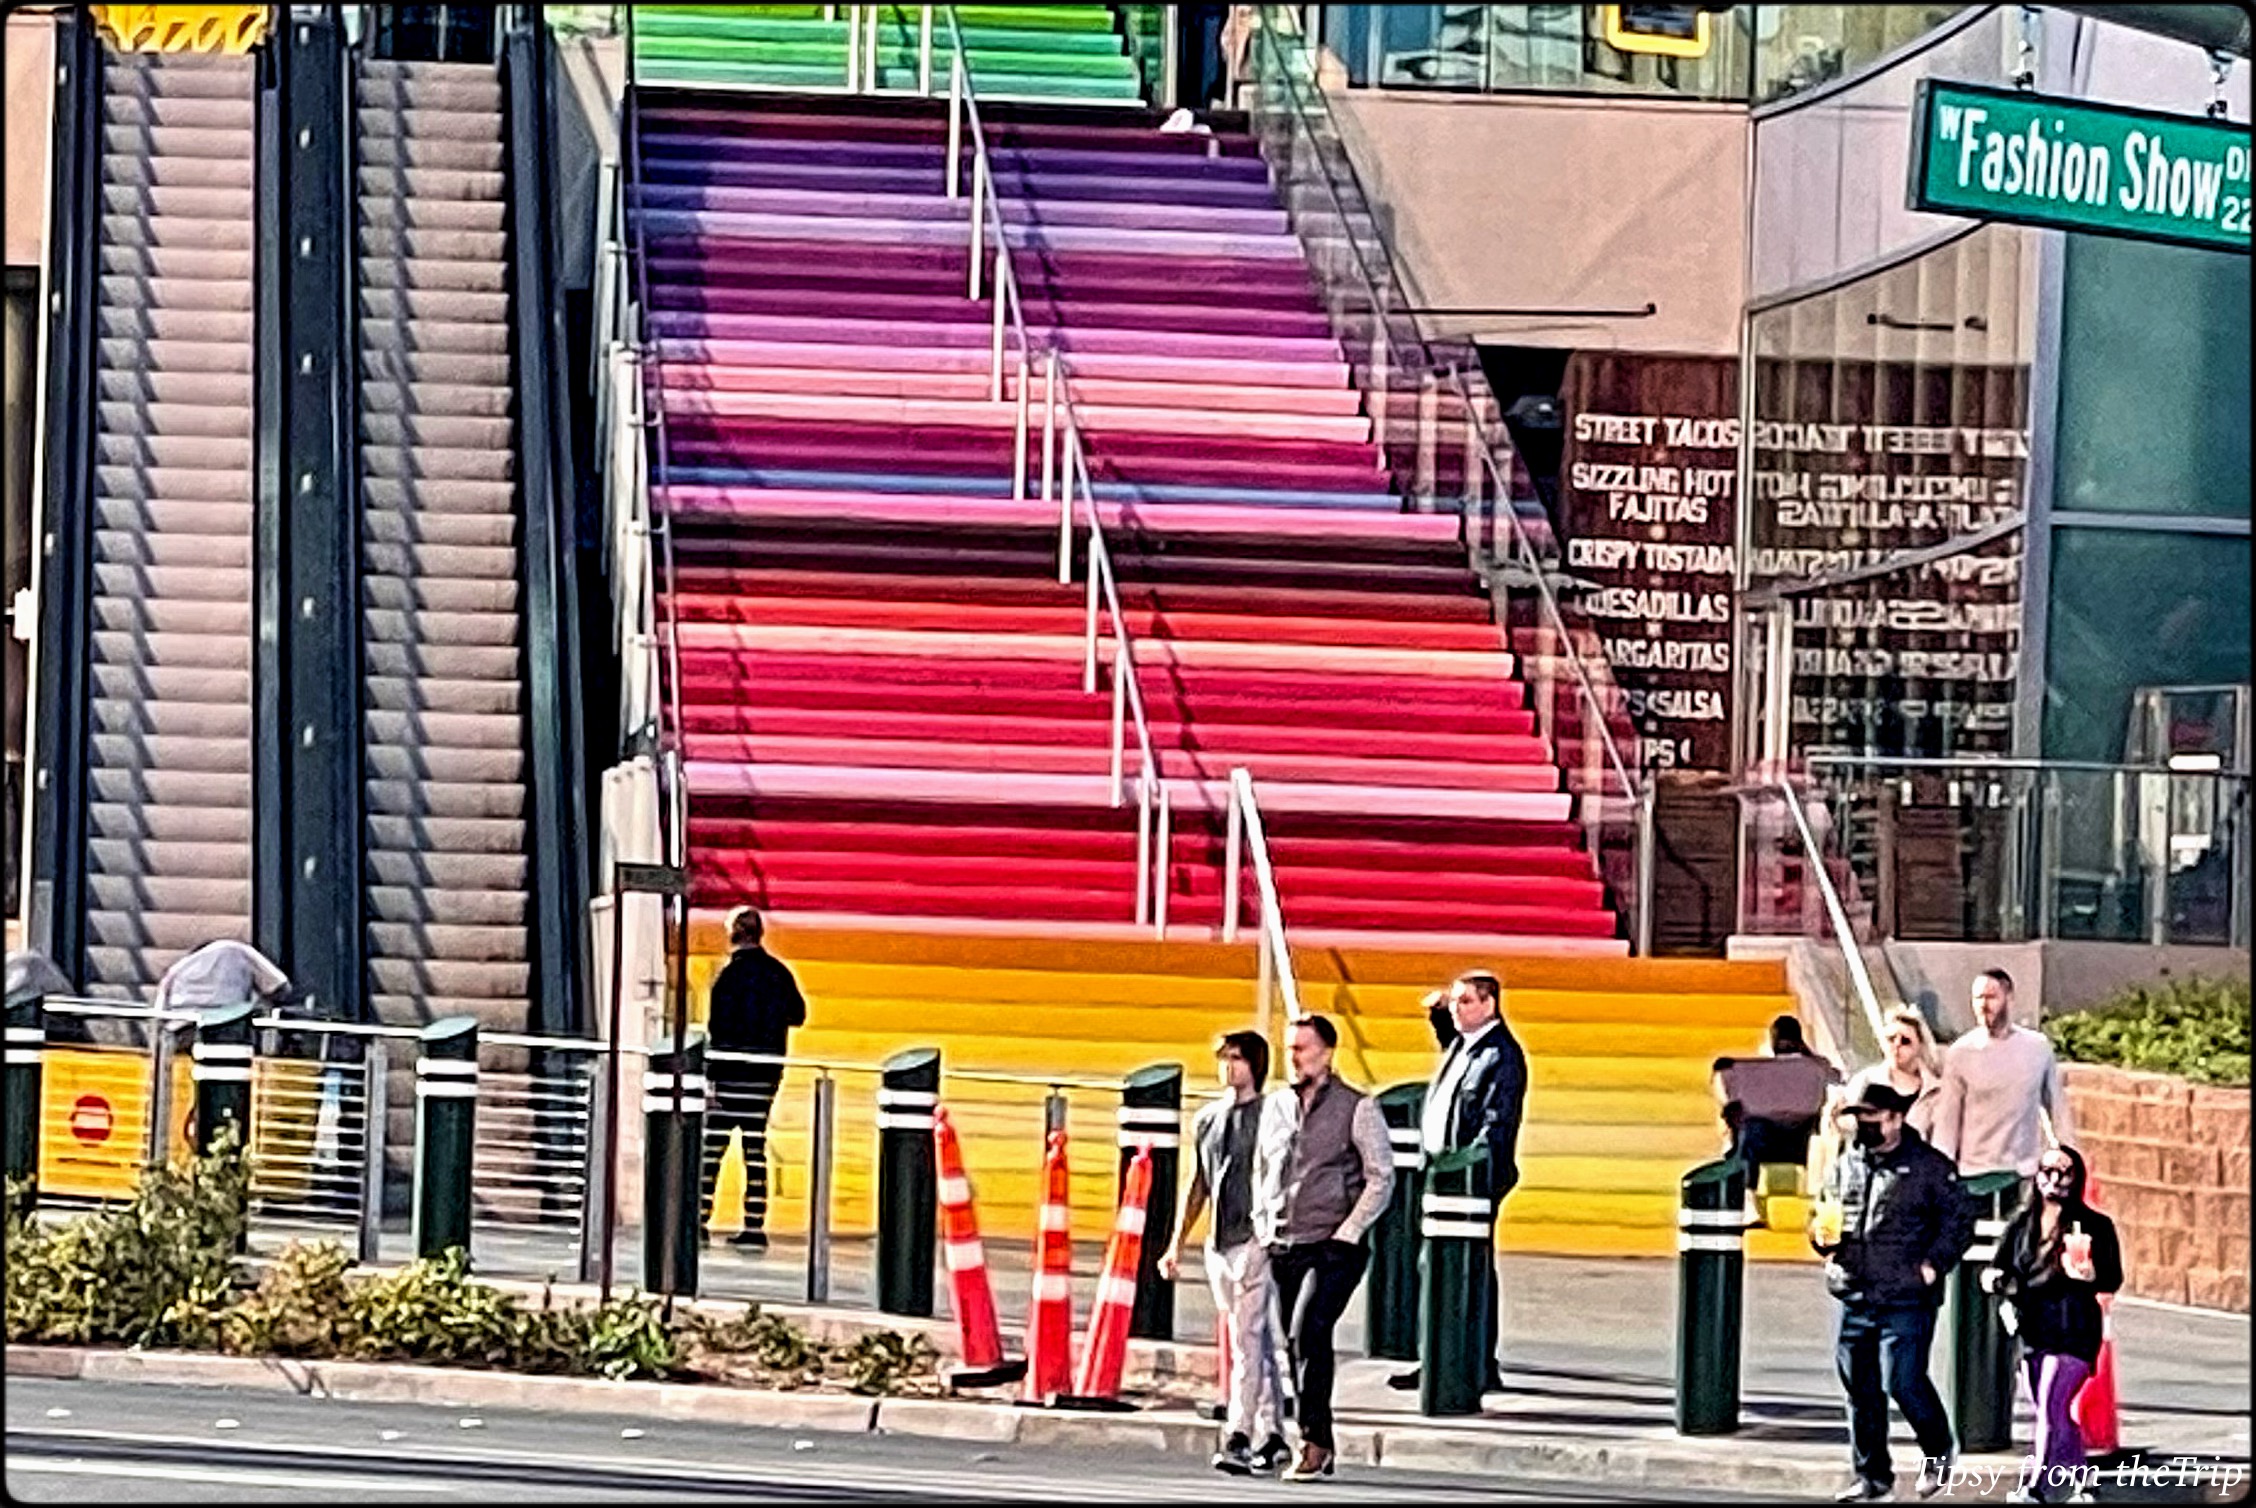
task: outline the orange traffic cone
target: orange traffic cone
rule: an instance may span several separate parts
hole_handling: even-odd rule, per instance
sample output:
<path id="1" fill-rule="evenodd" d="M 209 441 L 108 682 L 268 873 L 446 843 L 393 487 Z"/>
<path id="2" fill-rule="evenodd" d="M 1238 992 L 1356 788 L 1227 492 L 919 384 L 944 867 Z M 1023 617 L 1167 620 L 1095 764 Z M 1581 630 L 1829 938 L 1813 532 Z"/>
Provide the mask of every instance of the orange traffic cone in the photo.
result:
<path id="1" fill-rule="evenodd" d="M 1065 1132 L 1050 1132 L 1045 1153 L 1044 1195 L 1040 1213 L 1032 1296 L 1026 1330 L 1027 1371 L 1021 1398 L 1022 1402 L 1045 1403 L 1071 1389 L 1071 1242 L 1068 1171 Z"/>
<path id="2" fill-rule="evenodd" d="M 2078 1427 L 2088 1456 L 2110 1456 L 2120 1449 L 2118 1408 L 2112 1337 L 2112 1295 L 2101 1295 L 2103 1334 L 2096 1366 L 2071 1403 L 2071 1415 Z M 2097 1176 L 2087 1173 L 2085 1200 L 2097 1210 L 2099 1186 Z"/>
<path id="3" fill-rule="evenodd" d="M 1152 1175 L 1150 1147 L 1140 1147 L 1129 1168 L 1097 1292 L 1073 1395 L 1057 1400 L 1059 1406 L 1098 1409 L 1129 1408 L 1118 1397 L 1128 1341 Z"/>
<path id="4" fill-rule="evenodd" d="M 964 1365 L 950 1371 L 946 1379 L 952 1387 L 984 1387 L 1019 1381 L 1027 1372 L 1024 1359 L 1005 1359 L 969 1182 L 964 1169 L 959 1141 L 944 1106 L 936 1106 L 933 1112 L 944 1257 L 950 1277 Z"/>

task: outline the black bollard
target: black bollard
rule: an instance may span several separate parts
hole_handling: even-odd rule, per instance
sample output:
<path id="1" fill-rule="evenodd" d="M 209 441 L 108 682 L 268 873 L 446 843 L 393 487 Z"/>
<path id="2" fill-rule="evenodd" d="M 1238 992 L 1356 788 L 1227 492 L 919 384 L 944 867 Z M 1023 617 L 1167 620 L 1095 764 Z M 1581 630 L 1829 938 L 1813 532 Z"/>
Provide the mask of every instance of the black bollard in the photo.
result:
<path id="1" fill-rule="evenodd" d="M 434 1021 L 420 1032 L 416 1079 L 416 1155 L 414 1173 L 413 1242 L 417 1258 L 435 1257 L 452 1248 L 461 1248 L 468 1257 L 471 1243 L 473 1158 L 478 1071 L 478 1023 L 473 1017 L 459 1016 Z"/>
<path id="2" fill-rule="evenodd" d="M 5 1177 L 10 1183 L 22 1183 L 22 1214 L 36 1206 L 42 1098 L 42 1061 L 45 1038 L 44 997 L 35 996 L 6 1006 Z"/>
<path id="3" fill-rule="evenodd" d="M 1728 1434 L 1739 1429 L 1744 1291 L 1745 1167 L 1729 1158 L 1698 1166 L 1680 1180 L 1679 1253 L 1675 1420 L 1678 1433 L 1688 1435 Z"/>
<path id="4" fill-rule="evenodd" d="M 705 1037 L 693 1031 L 678 1052 L 669 1037 L 653 1046 L 643 1080 L 642 1106 L 645 1117 L 644 1234 L 644 1281 L 646 1288 L 667 1298 L 696 1296 L 699 1284 L 702 1232 L 699 1226 L 701 1151 L 709 1088 L 704 1068 Z"/>
<path id="5" fill-rule="evenodd" d="M 928 1318 L 934 1313 L 934 1272 L 937 1236 L 937 1181 L 932 1112 L 937 1103 L 942 1071 L 939 1051 L 921 1047 L 896 1054 L 883 1065 L 877 1099 L 878 1134 L 876 1278 L 878 1308 L 885 1313 Z"/>
<path id="6" fill-rule="evenodd" d="M 1120 1159 L 1116 1195 L 1125 1188 L 1129 1167 L 1139 1148 L 1151 1148 L 1151 1184 L 1130 1323 L 1130 1335 L 1139 1338 L 1172 1340 L 1174 1316 L 1174 1286 L 1159 1276 L 1156 1263 L 1172 1237 L 1180 1168 L 1182 1069 L 1178 1064 L 1158 1064 L 1134 1071 L 1123 1082 L 1121 1106 L 1118 1111 Z"/>
<path id="7" fill-rule="evenodd" d="M 1998 1296 L 1980 1291 L 1980 1271 L 1994 1258 L 1998 1240 L 2021 1194 L 2021 1181 L 2011 1171 L 1978 1175 L 1963 1182 L 1963 1192 L 1975 1210 L 1975 1240 L 1949 1280 L 1949 1375 L 1953 1423 L 1961 1452 L 1976 1453 L 2010 1450 L 2015 1406 L 2017 1341 L 2003 1329 Z"/>
<path id="8" fill-rule="evenodd" d="M 1418 1355 L 1420 1216 L 1424 1179 L 1420 1121 L 1427 1086 L 1415 1083 L 1394 1086 L 1376 1096 L 1392 1142 L 1394 1185 L 1388 1204 L 1372 1229 L 1372 1253 L 1366 1301 L 1366 1351 L 1372 1358 L 1414 1361 Z"/>
<path id="9" fill-rule="evenodd" d="M 1487 1289 L 1482 1265 L 1495 1261 L 1491 1244 L 1493 1202 L 1488 1193 L 1486 1144 L 1436 1155 L 1429 1163 L 1421 1204 L 1422 1259 L 1419 1310 L 1421 1354 L 1419 1396 L 1421 1413 L 1430 1417 L 1478 1414 L 1488 1360 L 1483 1354 Z"/>
<path id="10" fill-rule="evenodd" d="M 224 1123 L 234 1123 L 242 1150 L 249 1152 L 254 1051 L 252 1022 L 258 1007 L 245 1003 L 204 1009 L 199 1015 L 191 1051 L 195 1104 L 195 1145 L 198 1155 L 209 1154 Z"/>

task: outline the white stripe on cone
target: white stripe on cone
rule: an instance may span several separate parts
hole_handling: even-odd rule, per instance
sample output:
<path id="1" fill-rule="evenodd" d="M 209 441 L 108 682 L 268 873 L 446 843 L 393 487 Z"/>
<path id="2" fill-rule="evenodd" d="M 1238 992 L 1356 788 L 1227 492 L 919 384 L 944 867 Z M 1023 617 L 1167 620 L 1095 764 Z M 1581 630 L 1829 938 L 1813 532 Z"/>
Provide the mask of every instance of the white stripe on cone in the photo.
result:
<path id="1" fill-rule="evenodd" d="M 969 1204 L 972 1198 L 971 1189 L 967 1179 L 960 1174 L 944 1175 L 938 1182 L 938 1195 L 941 1203 L 951 1208 L 960 1208 Z"/>
<path id="2" fill-rule="evenodd" d="M 1070 1230 L 1070 1211 L 1065 1206 L 1045 1203 L 1041 1210 L 1040 1229 L 1045 1232 L 1066 1231 Z"/>
<path id="3" fill-rule="evenodd" d="M 983 1244 L 977 1238 L 963 1241 L 949 1241 L 944 1244 L 946 1264 L 951 1274 L 984 1269 Z"/>
<path id="4" fill-rule="evenodd" d="M 1125 1277 L 1108 1273 L 1100 1279 L 1096 1295 L 1096 1305 L 1124 1307 L 1132 1306 L 1135 1297 L 1136 1287 L 1133 1277 Z"/>
<path id="5" fill-rule="evenodd" d="M 1071 1294 L 1071 1280 L 1069 1274 L 1044 1272 L 1036 1275 L 1034 1286 L 1034 1294 L 1037 1301 L 1046 1303 L 1050 1302 L 1069 1301 Z"/>

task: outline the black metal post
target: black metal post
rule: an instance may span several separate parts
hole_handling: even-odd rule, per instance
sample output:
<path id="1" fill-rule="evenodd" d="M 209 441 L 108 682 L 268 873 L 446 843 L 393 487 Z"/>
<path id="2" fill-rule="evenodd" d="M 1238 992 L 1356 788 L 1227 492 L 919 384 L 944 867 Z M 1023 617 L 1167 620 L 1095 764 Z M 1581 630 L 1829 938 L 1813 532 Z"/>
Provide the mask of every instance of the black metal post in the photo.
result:
<path id="1" fill-rule="evenodd" d="M 1414 1360 L 1418 1354 L 1420 1215 L 1425 1178 L 1419 1125 L 1427 1085 L 1414 1083 L 1390 1087 L 1376 1096 L 1392 1143 L 1394 1182 L 1389 1202 L 1372 1231 L 1372 1253 L 1366 1301 L 1366 1353 L 1377 1359 Z"/>
<path id="2" fill-rule="evenodd" d="M 417 1258 L 434 1257 L 453 1247 L 470 1253 L 476 1098 L 479 1084 L 477 1020 L 463 1015 L 434 1022 L 421 1032 L 416 1087 L 416 1150 L 413 1230 Z"/>
<path id="3" fill-rule="evenodd" d="M 928 1318 L 934 1313 L 934 1268 L 937 1233 L 937 1172 L 932 1130 L 941 1079 L 941 1056 L 937 1049 L 919 1048 L 898 1053 L 883 1064 L 877 1099 L 878 1153 L 876 1285 L 881 1312 Z"/>
<path id="4" fill-rule="evenodd" d="M 24 1213 L 36 1204 L 42 1104 L 42 1059 L 45 1035 L 43 998 L 35 996 L 6 1006 L 5 1075 L 5 1177 L 11 1182 L 22 1181 L 28 1185 L 24 1197 Z"/>
<path id="5" fill-rule="evenodd" d="M 1130 1326 L 1131 1336 L 1150 1339 L 1173 1339 L 1175 1286 L 1158 1275 L 1157 1260 L 1172 1239 L 1181 1153 L 1183 1068 L 1178 1064 L 1158 1064 L 1135 1070 L 1124 1080 L 1118 1117 L 1119 1167 L 1116 1190 L 1125 1188 L 1129 1168 L 1140 1148 L 1151 1148 L 1151 1187 L 1147 1203 L 1146 1228 L 1139 1258 Z"/>
<path id="6" fill-rule="evenodd" d="M 669 1308 L 676 1296 L 696 1296 L 702 1236 L 698 1223 L 700 1154 L 709 1087 L 705 1071 L 706 1039 L 694 1033 L 677 1048 L 673 1037 L 654 1045 L 643 1081 L 642 1105 L 645 1118 L 645 1143 L 643 1275 L 646 1288 L 662 1294 Z"/>
<path id="7" fill-rule="evenodd" d="M 1734 1158 L 1707 1163 L 1684 1176 L 1680 1188 L 1675 1424 L 1680 1435 L 1733 1434 L 1739 1427 L 1744 1296 L 1745 1167 Z"/>

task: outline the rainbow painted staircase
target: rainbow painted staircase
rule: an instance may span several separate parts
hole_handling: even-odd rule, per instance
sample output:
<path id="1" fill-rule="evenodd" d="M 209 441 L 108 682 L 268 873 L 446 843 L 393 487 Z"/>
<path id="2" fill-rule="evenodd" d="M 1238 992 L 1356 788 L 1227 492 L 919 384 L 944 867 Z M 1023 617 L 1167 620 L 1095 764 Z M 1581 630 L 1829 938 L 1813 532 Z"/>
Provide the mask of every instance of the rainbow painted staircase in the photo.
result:
<path id="1" fill-rule="evenodd" d="M 722 908 L 760 905 L 814 1005 L 797 1051 L 870 1062 L 907 1045 L 940 1045 L 950 1066 L 1103 1076 L 1174 1059 L 1202 1084 L 1216 1033 L 1247 1021 L 1253 949 L 1218 943 L 1226 772 L 1244 764 L 1258 782 L 1306 1001 L 1342 1018 L 1349 1076 L 1371 1086 L 1424 1076 L 1435 1052 L 1417 997 L 1469 964 L 1502 967 L 1535 1065 L 1526 1178 L 1503 1239 L 1525 1251 L 1673 1254 L 1677 1177 L 1723 1144 L 1706 1078 L 1715 1055 L 1749 1051 L 1787 999 L 1776 967 L 1629 960 L 1559 766 L 1450 518 L 1405 513 L 1264 162 L 1234 121 L 1208 135 L 1161 133 L 1155 114 L 988 104 L 987 140 L 1035 347 L 1063 351 L 1176 821 L 1167 870 L 1169 942 L 1134 937 L 1136 814 L 1110 801 L 1110 697 L 1084 691 L 1082 588 L 1058 584 L 1056 505 L 1013 498 L 1014 407 L 990 400 L 990 306 L 968 297 L 968 203 L 945 197 L 945 107 L 914 101 L 643 89 L 634 168 L 652 355 L 653 488 L 674 529 L 681 716 L 702 987 L 718 960 Z M 1041 1090 L 965 1084 L 953 1089 L 988 1230 L 1031 1232 Z M 1078 1094 L 1077 1222 L 1095 1236 L 1110 1200 L 1111 1104 Z M 794 1220 L 807 1097 L 788 1083 L 777 1125 L 777 1229 Z M 866 1156 L 849 1133 L 838 1220 L 867 1218 Z M 864 1126 L 870 1086 L 846 1084 L 840 1126 Z M 1800 1239 L 1756 1238 L 1758 1252 L 1794 1255 Z"/>
<path id="2" fill-rule="evenodd" d="M 931 53 L 924 47 L 920 6 L 841 7 L 812 5 L 636 5 L 633 17 L 634 67 L 642 82 L 817 89 L 842 88 L 858 69 L 869 88 L 929 92 L 935 73 L 945 93 L 949 44 L 944 32 Z M 982 98 L 1075 101 L 1140 105 L 1141 78 L 1110 7 L 1098 5 L 957 6 L 969 71 Z M 874 43 L 867 22 L 875 11 Z"/>
<path id="3" fill-rule="evenodd" d="M 1521 1148 L 1522 1182 L 1499 1229 L 1501 1249 L 1533 1253 L 1674 1257 L 1678 1177 L 1724 1145 L 1706 1079 L 1714 1056 L 1752 1052 L 1770 1018 L 1786 1005 L 1782 966 L 1765 963 L 1524 957 L 1503 960 L 1510 1018 L 1530 1057 L 1532 1084 Z M 1184 1064 L 1187 1105 L 1210 1095 L 1214 1038 L 1246 1025 L 1256 966 L 1251 948 L 1211 943 L 1035 940 L 778 926 L 769 942 L 794 967 L 811 1002 L 809 1025 L 794 1037 L 794 1051 L 829 1060 L 874 1063 L 908 1045 L 940 1045 L 944 1069 L 1112 1077 L 1159 1061 Z M 1307 1006 L 1331 1015 L 1340 1029 L 1339 1071 L 1363 1088 L 1424 1079 L 1435 1064 L 1435 1044 L 1419 1002 L 1426 990 L 1485 956 L 1364 949 L 1295 950 Z M 947 1094 L 963 1136 L 984 1232 L 1000 1240 L 1030 1240 L 1038 1201 L 1043 1088 L 950 1077 Z M 1075 1235 L 1100 1241 L 1109 1227 L 1116 1166 L 1113 1094 L 1080 1088 L 1069 1093 Z M 833 1220 L 844 1235 L 873 1228 L 874 1076 L 838 1074 L 840 1146 Z M 782 1088 L 772 1129 L 773 1230 L 805 1229 L 809 1076 L 794 1069 Z M 1772 1201 L 1773 1229 L 1750 1234 L 1750 1252 L 1768 1259 L 1806 1258 L 1799 1200 Z M 715 925 L 694 935 L 698 1001 L 725 945 Z"/>
<path id="4" fill-rule="evenodd" d="M 967 293 L 966 205 L 943 197 L 941 110 L 921 104 L 662 93 L 642 102 L 642 219 L 665 443 L 660 503 L 676 521 L 683 716 L 699 903 L 800 914 L 1126 923 L 1134 913 L 1134 816 L 1109 804 L 1109 699 L 1082 691 L 1082 596 L 1057 584 L 1055 506 L 1011 499 L 1013 411 L 988 399 L 989 316 Z M 1402 513 L 1300 255 L 1248 137 L 1162 135 L 1150 117 L 1027 107 L 989 125 L 1031 322 L 1066 351 L 1165 777 L 1176 787 L 1169 918 L 1191 928 L 1219 921 L 1222 786 L 1237 763 L 1260 781 L 1289 917 L 1312 935 L 1444 936 L 1618 953 L 1617 928 L 1560 779 L 1449 519 Z"/>

